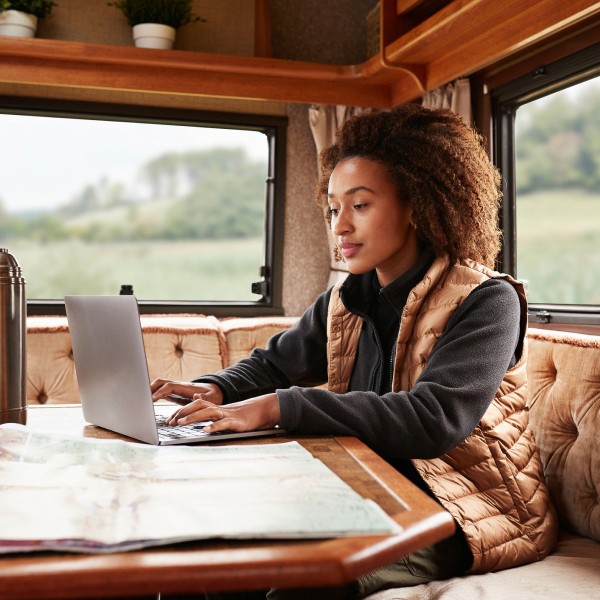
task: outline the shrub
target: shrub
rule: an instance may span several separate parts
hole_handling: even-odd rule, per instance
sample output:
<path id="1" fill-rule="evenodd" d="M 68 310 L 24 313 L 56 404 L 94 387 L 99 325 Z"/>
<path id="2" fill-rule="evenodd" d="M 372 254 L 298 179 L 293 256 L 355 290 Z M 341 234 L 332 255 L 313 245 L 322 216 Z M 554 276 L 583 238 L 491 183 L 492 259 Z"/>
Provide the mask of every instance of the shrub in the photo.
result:
<path id="1" fill-rule="evenodd" d="M 107 4 L 113 6 L 119 9 L 127 19 L 129 25 L 133 26 L 144 23 L 155 23 L 168 25 L 176 29 L 186 24 L 206 20 L 192 12 L 192 0 L 118 0 Z"/>

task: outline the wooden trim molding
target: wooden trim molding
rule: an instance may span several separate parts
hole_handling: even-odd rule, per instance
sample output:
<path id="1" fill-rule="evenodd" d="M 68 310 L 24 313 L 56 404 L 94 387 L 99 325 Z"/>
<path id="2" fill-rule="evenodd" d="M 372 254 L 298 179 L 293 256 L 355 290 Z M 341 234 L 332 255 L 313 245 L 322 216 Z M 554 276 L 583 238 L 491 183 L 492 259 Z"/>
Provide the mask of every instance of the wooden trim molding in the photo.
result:
<path id="1" fill-rule="evenodd" d="M 0 38 L 0 83 L 23 84 L 75 88 L 227 98 L 382 107 L 389 107 L 417 99 L 422 94 L 458 77 L 468 75 L 508 56 L 576 25 L 585 26 L 590 20 L 600 18 L 600 2 L 589 0 L 540 0 L 533 2 L 526 0 L 455 0 L 416 25 L 408 12 L 398 17 L 396 0 L 381 0 L 382 46 L 379 54 L 361 64 L 340 66 L 260 57 L 244 57 L 184 51 L 169 51 L 41 39 Z M 408 11 L 421 3 L 409 1 L 404 8 Z"/>
<path id="2" fill-rule="evenodd" d="M 258 57 L 247 57 L 183 51 L 155 50 L 55 40 L 35 39 L 0 38 L 0 82 L 91 89 L 102 89 L 183 95 L 300 102 L 317 102 L 337 104 L 344 98 L 346 103 L 367 106 L 391 106 L 390 83 L 376 71 L 367 77 L 361 74 L 362 66 L 340 66 Z"/>
<path id="3" fill-rule="evenodd" d="M 430 90 L 462 76 L 466 76 L 578 24 L 582 24 L 600 14 L 600 3 L 588 0 L 544 0 L 533 2 L 526 0 L 476 0 L 458 1 L 449 4 L 434 15 L 385 47 L 385 58 L 388 65 L 420 65 L 426 68 L 424 87 Z"/>

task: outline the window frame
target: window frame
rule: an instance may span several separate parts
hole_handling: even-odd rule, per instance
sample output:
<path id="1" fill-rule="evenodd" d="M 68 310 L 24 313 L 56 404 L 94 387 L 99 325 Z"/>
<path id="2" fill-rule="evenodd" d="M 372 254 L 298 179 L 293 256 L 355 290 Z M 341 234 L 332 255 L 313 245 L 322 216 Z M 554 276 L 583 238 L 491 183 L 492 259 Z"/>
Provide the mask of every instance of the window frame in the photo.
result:
<path id="1" fill-rule="evenodd" d="M 517 259 L 516 209 L 515 116 L 518 108 L 527 103 L 593 78 L 600 75 L 600 43 L 547 65 L 541 65 L 533 71 L 491 91 L 492 101 L 492 125 L 494 162 L 503 175 L 503 200 L 500 217 L 500 221 L 503 234 L 503 245 L 499 263 L 499 269 L 516 277 Z M 529 323 L 580 325 L 600 325 L 600 305 L 576 304 L 531 303 L 529 307 Z"/>
<path id="2" fill-rule="evenodd" d="M 283 315 L 282 298 L 283 251 L 283 227 L 285 212 L 287 117 L 257 114 L 222 112 L 188 109 L 103 103 L 99 102 L 54 100 L 5 96 L 0 96 L 0 114 L 5 114 L 92 119 L 115 121 L 217 127 L 225 129 L 249 129 L 266 134 L 269 147 L 268 174 L 265 184 L 265 228 L 263 240 L 263 263 L 256 274 L 257 280 L 252 286 L 252 291 L 261 297 L 254 301 L 204 301 L 174 300 L 168 301 L 138 300 L 141 314 L 163 313 L 167 314 L 192 313 L 213 315 L 218 317 L 229 316 Z M 64 300 L 60 299 L 27 300 L 27 315 L 65 315 Z"/>

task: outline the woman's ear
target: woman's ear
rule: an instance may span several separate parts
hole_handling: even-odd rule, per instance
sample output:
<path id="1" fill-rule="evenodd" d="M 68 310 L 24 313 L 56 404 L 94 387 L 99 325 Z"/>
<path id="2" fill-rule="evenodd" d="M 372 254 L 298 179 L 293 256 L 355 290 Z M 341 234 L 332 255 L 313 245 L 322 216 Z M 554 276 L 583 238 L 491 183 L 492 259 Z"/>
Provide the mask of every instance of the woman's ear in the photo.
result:
<path id="1" fill-rule="evenodd" d="M 412 228 L 415 230 L 417 229 L 417 226 L 413 216 L 413 210 L 411 207 L 409 215 L 409 222 Z"/>

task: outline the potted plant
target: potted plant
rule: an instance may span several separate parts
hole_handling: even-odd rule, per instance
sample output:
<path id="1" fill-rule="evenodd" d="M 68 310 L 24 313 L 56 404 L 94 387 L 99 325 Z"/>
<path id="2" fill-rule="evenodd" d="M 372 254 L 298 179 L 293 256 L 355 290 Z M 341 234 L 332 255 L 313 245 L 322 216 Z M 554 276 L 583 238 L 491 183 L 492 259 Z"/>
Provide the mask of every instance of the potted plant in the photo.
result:
<path id="1" fill-rule="evenodd" d="M 205 21 L 202 17 L 194 14 L 192 8 L 193 0 L 117 0 L 108 4 L 117 8 L 122 12 L 133 29 L 134 44 L 138 47 L 167 49 L 172 47 L 177 29 L 189 23 Z"/>
<path id="2" fill-rule="evenodd" d="M 51 12 L 56 3 L 51 0 L 0 0 L 0 36 L 22 37 L 27 38 L 34 37 L 37 26 L 37 22 L 39 18 L 43 18 Z"/>

